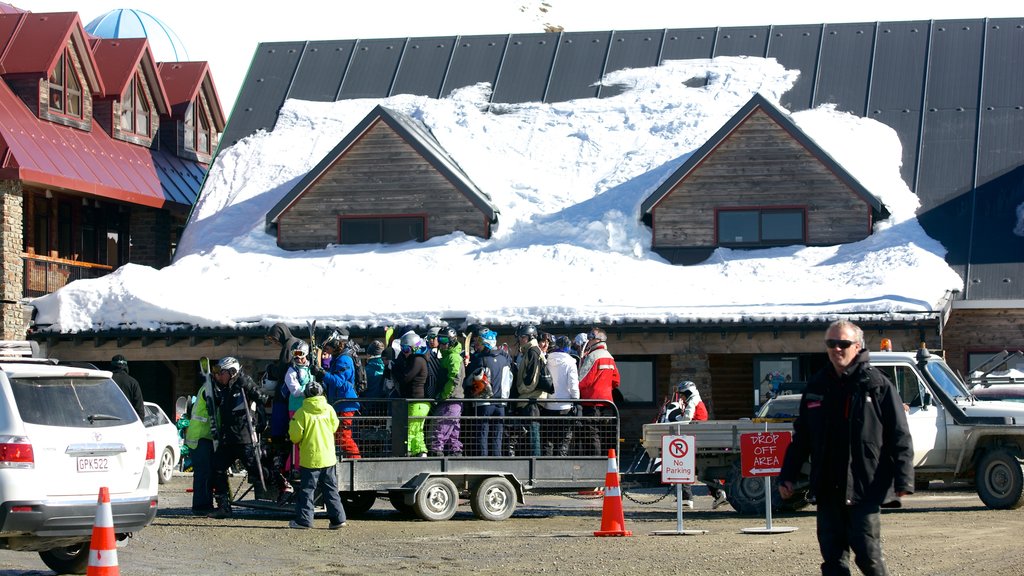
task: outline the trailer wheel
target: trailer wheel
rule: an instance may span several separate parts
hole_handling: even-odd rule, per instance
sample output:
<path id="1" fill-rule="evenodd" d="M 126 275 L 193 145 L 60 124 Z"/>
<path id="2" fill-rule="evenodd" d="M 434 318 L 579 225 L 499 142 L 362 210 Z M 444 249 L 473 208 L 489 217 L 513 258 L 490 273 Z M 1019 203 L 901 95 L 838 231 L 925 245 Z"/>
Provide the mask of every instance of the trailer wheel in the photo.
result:
<path id="1" fill-rule="evenodd" d="M 373 506 L 376 500 L 376 493 L 367 491 L 361 492 L 341 492 L 340 497 L 347 516 L 359 516 L 367 513 Z"/>
<path id="2" fill-rule="evenodd" d="M 749 515 L 764 514 L 765 510 L 765 482 L 763 477 L 743 477 L 739 463 L 735 463 L 730 471 L 726 484 L 727 497 L 730 504 L 735 510 L 741 514 Z M 771 478 L 772 502 L 772 508 L 773 512 L 780 510 L 782 505 L 782 500 L 778 493 L 777 478 Z"/>
<path id="3" fill-rule="evenodd" d="M 442 477 L 430 477 L 423 483 L 416 495 L 415 502 L 415 513 L 424 520 L 434 521 L 449 520 L 454 514 L 459 502 L 459 493 L 455 485 L 450 479 Z"/>
<path id="4" fill-rule="evenodd" d="M 980 498 L 989 508 L 998 509 L 1016 509 L 1024 505 L 1024 472 L 1021 460 L 1008 450 L 1004 449 L 996 449 L 985 453 L 979 462 L 976 471 L 976 488 Z"/>
<path id="5" fill-rule="evenodd" d="M 389 500 L 393 508 L 401 515 L 407 517 L 412 517 L 416 515 L 415 507 L 405 502 L 405 492 L 391 491 L 389 494 Z"/>
<path id="6" fill-rule="evenodd" d="M 509 518 L 515 510 L 517 500 L 515 490 L 511 482 L 505 478 L 500 476 L 486 478 L 477 485 L 471 496 L 471 507 L 476 517 L 483 520 L 494 521 L 500 521 Z"/>

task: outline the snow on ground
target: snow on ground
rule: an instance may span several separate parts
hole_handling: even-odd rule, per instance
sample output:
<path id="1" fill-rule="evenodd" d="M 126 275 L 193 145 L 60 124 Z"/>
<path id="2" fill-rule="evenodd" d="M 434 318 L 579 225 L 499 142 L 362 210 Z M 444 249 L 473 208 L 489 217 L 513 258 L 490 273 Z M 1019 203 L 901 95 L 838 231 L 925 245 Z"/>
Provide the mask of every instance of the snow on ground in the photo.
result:
<path id="1" fill-rule="evenodd" d="M 487 105 L 488 85 L 469 86 L 440 101 L 413 96 L 321 103 L 287 100 L 273 132 L 260 132 L 219 153 L 180 242 L 174 264 L 161 270 L 130 264 L 103 278 L 77 281 L 52 294 L 34 300 L 39 327 L 62 332 L 120 328 L 159 329 L 178 326 L 225 328 L 311 320 L 360 327 L 393 324 L 429 324 L 451 317 L 492 324 L 532 322 L 656 322 L 779 317 L 808 319 L 848 313 L 932 312 L 948 291 L 961 289 L 961 279 L 944 261 L 945 248 L 925 234 L 915 218 L 918 201 L 899 176 L 901 146 L 894 131 L 879 123 L 824 107 L 793 114 L 792 119 L 886 205 L 891 214 L 864 242 L 828 247 L 791 246 L 757 250 L 718 249 L 704 264 L 673 267 L 650 251 L 651 232 L 640 220 L 640 203 L 757 92 L 776 104 L 797 78 L 771 58 L 717 58 L 663 63 L 659 67 L 612 72 L 603 82 L 625 87 L 619 96 L 567 102 Z M 499 222 L 488 241 L 457 233 L 414 244 L 343 246 L 300 252 L 281 251 L 264 228 L 266 213 L 378 103 L 423 121 L 442 145 L 500 210 Z M 684 82 L 692 78 L 707 77 L 705 86 L 689 87 Z"/>

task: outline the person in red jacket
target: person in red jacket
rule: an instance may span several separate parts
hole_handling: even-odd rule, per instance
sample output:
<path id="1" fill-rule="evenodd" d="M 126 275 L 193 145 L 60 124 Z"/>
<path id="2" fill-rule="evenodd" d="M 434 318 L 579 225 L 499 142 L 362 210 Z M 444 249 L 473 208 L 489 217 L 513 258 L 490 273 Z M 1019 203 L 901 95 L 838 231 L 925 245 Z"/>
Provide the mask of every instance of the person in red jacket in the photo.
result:
<path id="1" fill-rule="evenodd" d="M 698 421 L 705 421 L 709 420 L 709 414 L 695 383 L 687 379 L 678 383 L 676 387 L 676 393 L 678 400 L 669 404 L 666 408 L 664 422 L 671 422 L 688 423 Z M 718 481 L 700 476 L 708 488 L 710 494 L 713 498 L 712 509 L 716 509 L 727 502 L 727 495 Z M 693 495 L 691 487 L 687 484 L 682 487 L 682 505 L 688 508 L 693 508 Z"/>
<path id="2" fill-rule="evenodd" d="M 612 354 L 607 349 L 607 336 L 604 330 L 594 327 L 589 333 L 584 356 L 579 371 L 579 387 L 581 400 L 602 400 L 607 402 L 582 402 L 583 419 L 582 423 L 585 454 L 595 456 L 606 455 L 608 449 L 615 447 L 616 439 L 604 419 L 614 417 L 614 409 L 610 405 L 613 401 L 613 390 L 620 386 L 620 374 Z M 606 429 L 605 438 L 602 438 L 602 429 Z"/>

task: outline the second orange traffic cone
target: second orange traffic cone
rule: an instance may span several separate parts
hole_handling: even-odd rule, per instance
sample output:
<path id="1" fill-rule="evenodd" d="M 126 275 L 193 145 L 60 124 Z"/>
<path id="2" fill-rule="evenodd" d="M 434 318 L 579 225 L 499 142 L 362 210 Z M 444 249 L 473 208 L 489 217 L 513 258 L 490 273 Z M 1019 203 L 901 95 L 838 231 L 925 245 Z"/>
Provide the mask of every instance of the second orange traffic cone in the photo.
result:
<path id="1" fill-rule="evenodd" d="M 108 487 L 100 487 L 98 506 L 91 539 L 86 576 L 119 576 L 119 571 L 116 548 L 116 541 Z"/>
<path id="2" fill-rule="evenodd" d="M 594 536 L 632 536 L 632 532 L 624 528 L 624 517 L 615 450 L 611 448 L 608 453 L 608 460 L 603 505 L 601 530 L 594 532 Z"/>

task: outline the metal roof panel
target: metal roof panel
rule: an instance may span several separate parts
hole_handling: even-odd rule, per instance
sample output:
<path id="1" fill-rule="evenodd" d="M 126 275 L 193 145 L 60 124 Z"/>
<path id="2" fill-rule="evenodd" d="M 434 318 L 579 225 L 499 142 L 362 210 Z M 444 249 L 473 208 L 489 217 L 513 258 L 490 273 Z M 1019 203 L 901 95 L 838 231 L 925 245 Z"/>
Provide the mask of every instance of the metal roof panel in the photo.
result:
<path id="1" fill-rule="evenodd" d="M 560 102 L 583 98 L 595 98 L 598 94 L 598 87 L 593 83 L 602 76 L 610 45 L 611 32 L 580 32 L 578 33 L 563 33 L 559 39 L 551 76 L 544 98 L 545 102 Z"/>
<path id="2" fill-rule="evenodd" d="M 407 40 L 403 38 L 358 40 L 344 78 L 337 99 L 384 98 L 390 94 L 403 50 Z"/>
<path id="3" fill-rule="evenodd" d="M 353 51 L 354 40 L 345 41 L 312 41 L 305 44 L 286 97 L 309 101 L 332 102 L 336 100 Z"/>
<path id="4" fill-rule="evenodd" d="M 559 35 L 552 33 L 539 33 L 535 34 L 517 34 L 510 37 L 496 82 L 491 102 L 513 103 L 534 102 L 543 101 L 552 68 Z"/>
<path id="5" fill-rule="evenodd" d="M 751 27 L 736 27 L 720 28 L 716 39 L 713 56 L 749 56 L 764 57 L 767 51 L 769 32 L 769 26 L 753 26 Z"/>
<path id="6" fill-rule="evenodd" d="M 807 109 L 811 104 L 822 31 L 822 25 L 774 26 L 770 32 L 767 56 L 774 58 L 787 69 L 799 69 L 800 73 L 793 87 L 781 97 L 781 103 L 789 110 L 795 112 Z"/>
<path id="7" fill-rule="evenodd" d="M 409 39 L 405 47 L 391 91 L 391 95 L 404 94 L 422 95 L 432 98 L 440 98 L 445 76 L 451 61 L 457 38 L 449 35 L 449 37 L 433 37 Z"/>
<path id="8" fill-rule="evenodd" d="M 305 42 L 280 42 L 278 43 L 261 43 L 256 50 L 232 111 L 230 120 L 222 137 L 223 146 L 230 146 L 239 140 L 260 130 L 272 130 L 276 121 L 279 110 L 291 86 Z"/>
<path id="9" fill-rule="evenodd" d="M 977 116 L 975 111 L 967 110 L 936 110 L 930 108 L 925 112 L 922 133 L 920 175 L 917 188 L 927 193 L 921 193 L 922 208 L 927 209 L 941 204 L 971 189 L 974 158 L 975 137 Z"/>
<path id="10" fill-rule="evenodd" d="M 661 55 L 661 61 L 670 60 L 681 60 L 703 58 L 711 58 L 714 51 L 717 28 L 700 28 L 698 29 L 670 29 L 665 31 Z"/>
<path id="11" fill-rule="evenodd" d="M 508 35 L 484 35 L 482 36 L 461 36 L 456 43 L 449 67 L 444 81 L 441 93 L 442 97 L 448 96 L 454 90 L 482 82 L 486 82 L 493 88 L 495 84 L 508 39 Z"/>
<path id="12" fill-rule="evenodd" d="M 658 65 L 661 52 L 664 30 L 638 30 L 634 31 L 613 31 L 604 70 L 604 74 L 628 68 L 639 68 L 650 67 Z M 599 91 L 599 97 L 609 97 L 622 93 L 622 86 L 600 86 Z"/>
<path id="13" fill-rule="evenodd" d="M 982 53 L 985 27 L 983 20 L 951 20 L 933 22 L 931 29 L 930 61 L 925 99 L 927 109 L 949 110 L 959 108 L 977 110 L 981 75 Z"/>
<path id="14" fill-rule="evenodd" d="M 833 102 L 839 110 L 851 112 L 861 116 L 865 115 L 874 40 L 875 23 L 857 23 L 855 24 L 826 24 L 823 29 L 823 36 L 813 106 Z"/>

